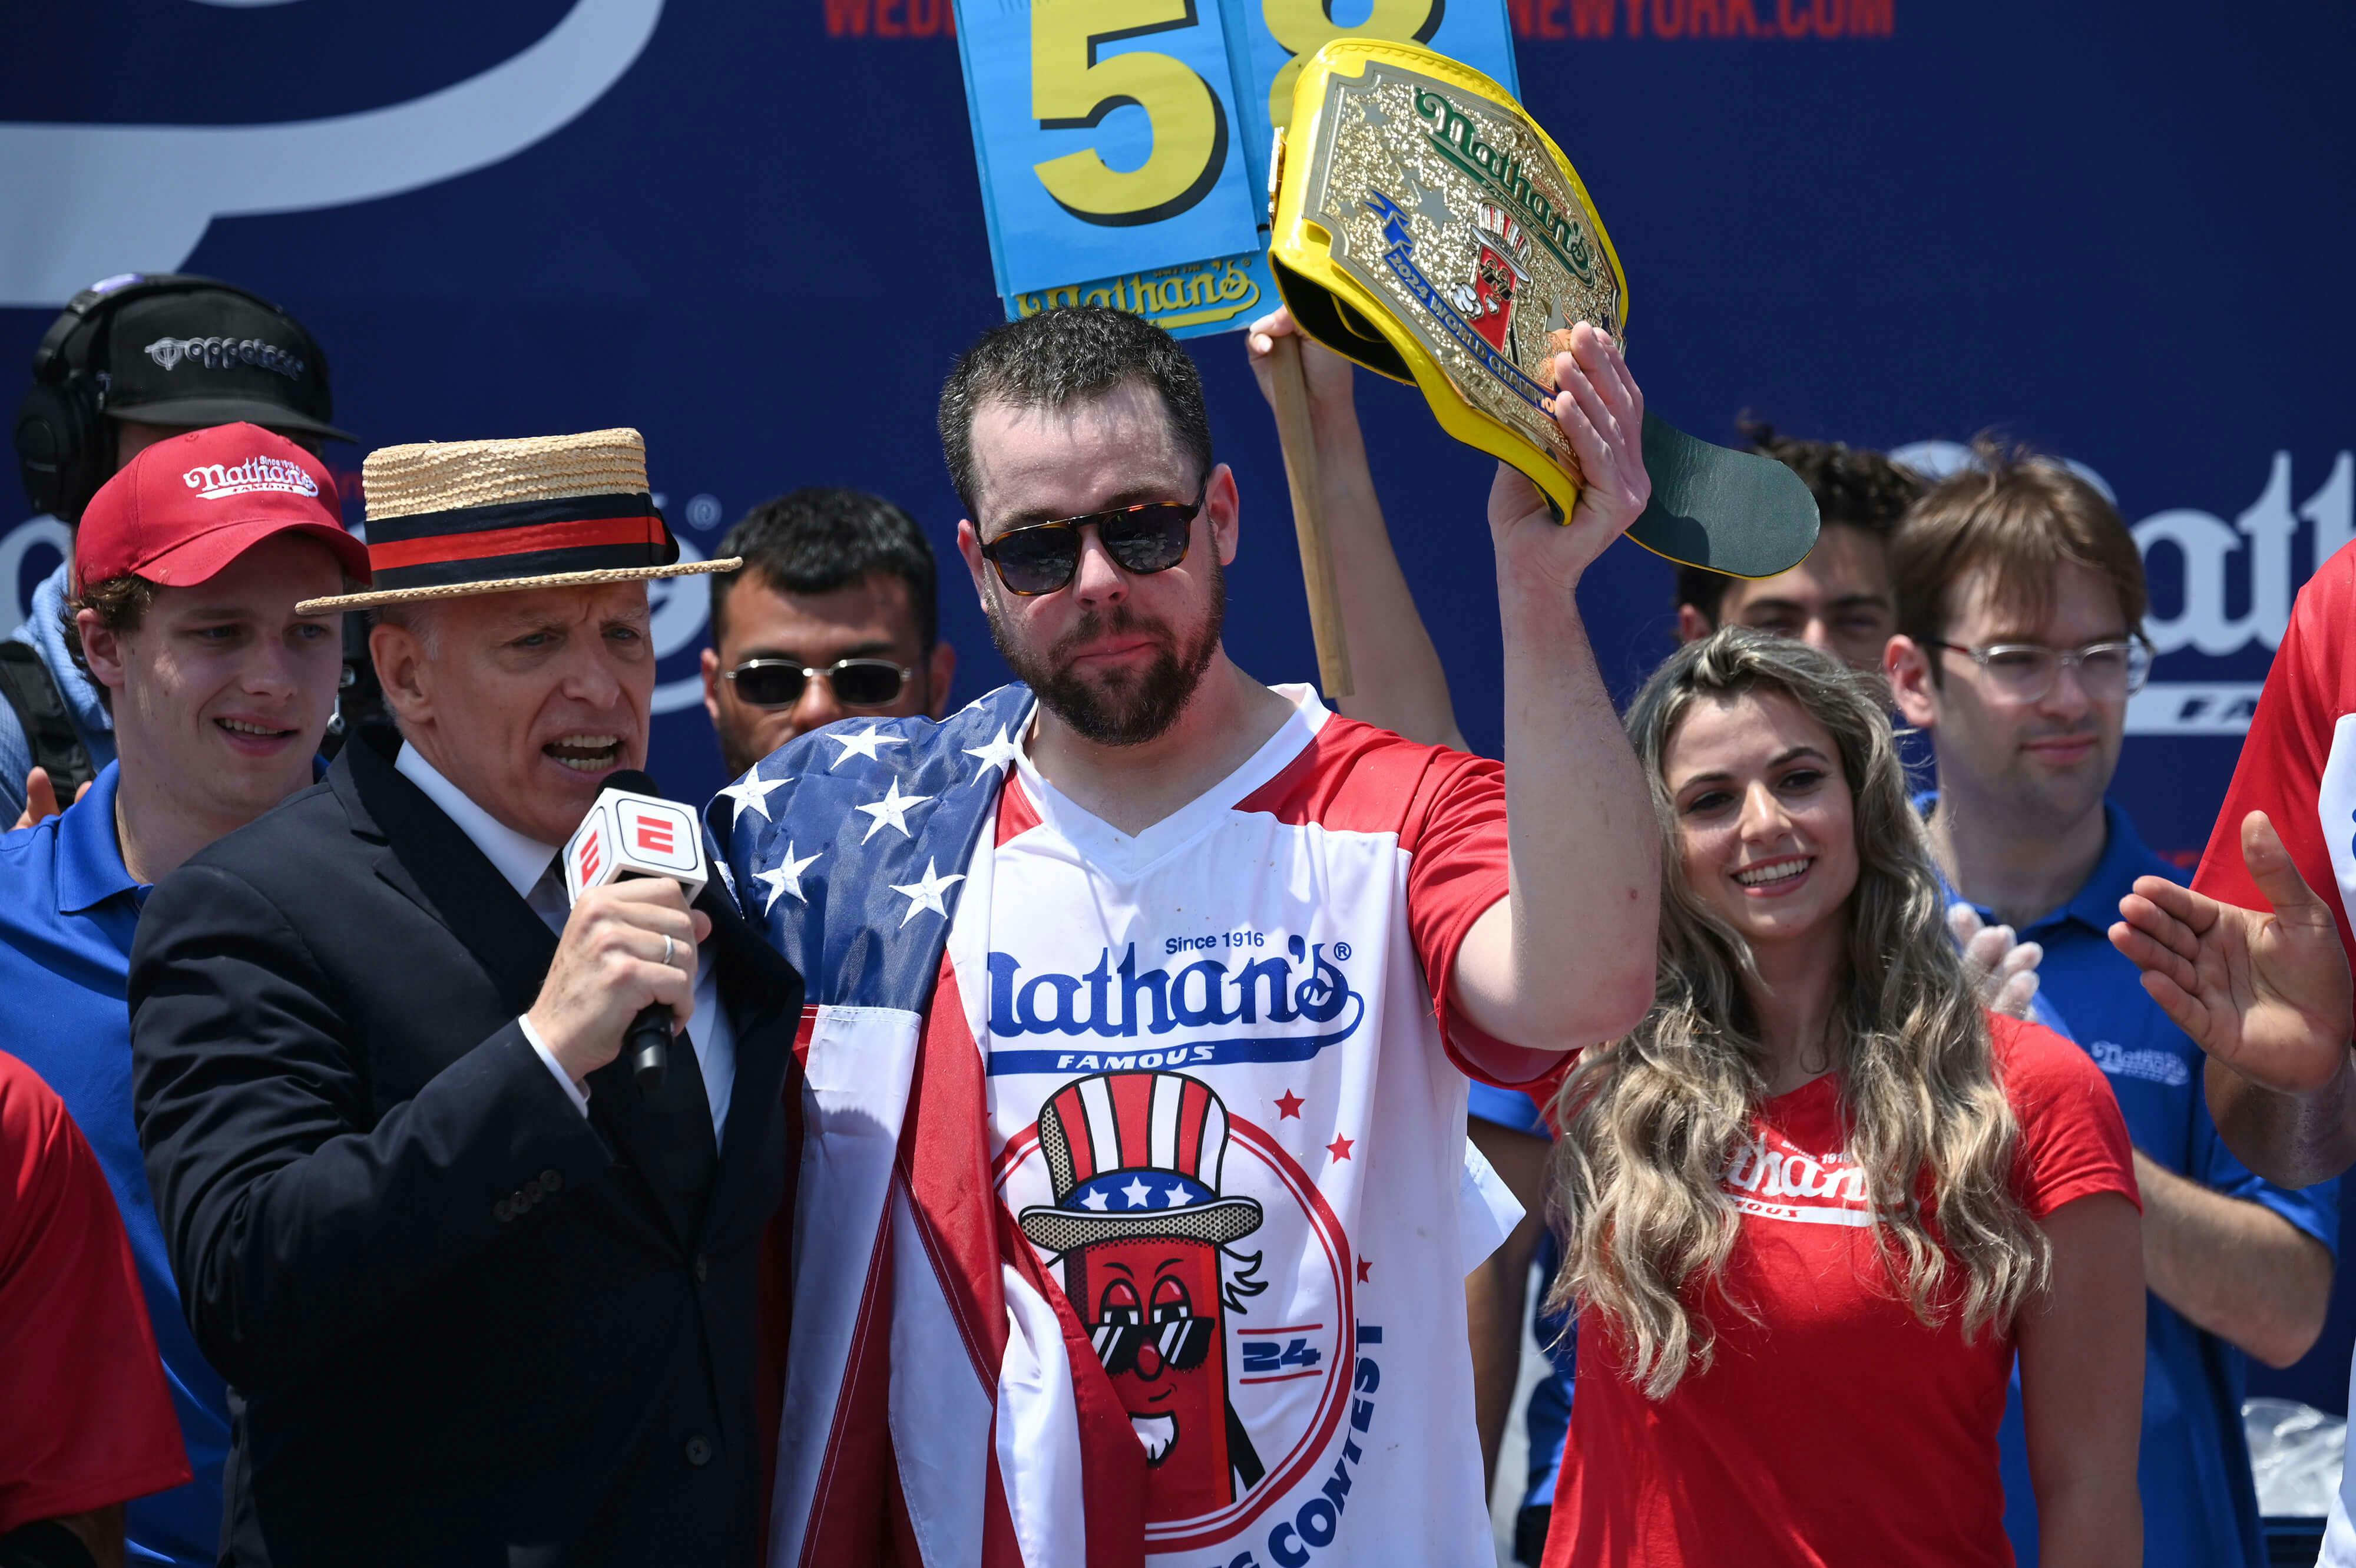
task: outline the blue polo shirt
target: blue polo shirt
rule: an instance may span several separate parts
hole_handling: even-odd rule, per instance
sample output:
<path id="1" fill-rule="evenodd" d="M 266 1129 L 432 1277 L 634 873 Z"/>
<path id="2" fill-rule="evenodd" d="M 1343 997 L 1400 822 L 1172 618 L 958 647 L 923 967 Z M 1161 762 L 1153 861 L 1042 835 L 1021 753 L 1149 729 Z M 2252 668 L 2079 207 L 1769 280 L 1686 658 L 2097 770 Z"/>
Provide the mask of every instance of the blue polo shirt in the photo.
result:
<path id="1" fill-rule="evenodd" d="M 2259 1203 L 2337 1252 L 2338 1181 L 2300 1190 L 2279 1187 L 2254 1176 L 2226 1149 L 2209 1114 L 2203 1088 L 2203 1055 L 2144 992 L 2136 967 L 2107 940 L 2121 899 L 2140 875 L 2184 880 L 2184 873 L 2147 848 L 2116 802 L 2105 801 L 2105 849 L 2083 887 L 2060 909 L 2019 929 L 2019 939 L 2041 943 L 2040 1022 L 2054 1019 L 2102 1068 L 2119 1102 L 2134 1146 L 2157 1164 L 2232 1197 Z M 2242 1351 L 2196 1326 L 2155 1295 L 2147 1295 L 2145 1391 L 2138 1477 L 2145 1520 L 2145 1562 L 2148 1568 L 2263 1568 L 2266 1558 L 2242 1419 L 2245 1363 Z M 2002 1436 L 2009 1536 L 2022 1568 L 2034 1568 L 2040 1554 L 2016 1373 Z M 1935 798 L 1919 801 L 1927 817 Z"/>
<path id="2" fill-rule="evenodd" d="M 223 1462 L 230 1441 L 224 1384 L 201 1354 L 184 1316 L 134 1123 L 126 972 L 135 925 L 149 887 L 135 881 L 123 864 L 115 827 L 118 767 L 109 763 L 80 802 L 39 825 L 0 837 L 0 996 L 7 997 L 5 1045 L 57 1091 L 106 1171 L 130 1241 L 195 1479 L 187 1485 L 127 1504 L 128 1560 L 209 1566 L 217 1561 L 220 1536 Z"/>

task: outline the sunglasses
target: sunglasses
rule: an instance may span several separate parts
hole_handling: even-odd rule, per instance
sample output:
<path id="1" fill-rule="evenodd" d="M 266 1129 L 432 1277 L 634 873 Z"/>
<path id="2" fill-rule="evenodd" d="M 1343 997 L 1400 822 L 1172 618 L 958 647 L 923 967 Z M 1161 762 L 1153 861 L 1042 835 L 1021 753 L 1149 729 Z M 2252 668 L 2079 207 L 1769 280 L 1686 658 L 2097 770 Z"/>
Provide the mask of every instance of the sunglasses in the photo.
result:
<path id="1" fill-rule="evenodd" d="M 799 702 L 810 679 L 825 679 L 841 705 L 851 708 L 881 708 L 898 701 L 914 671 L 880 658 L 847 658 L 826 667 L 808 667 L 792 659 L 756 657 L 723 672 L 742 702 L 762 708 L 786 708 Z"/>
<path id="2" fill-rule="evenodd" d="M 1091 1337 L 1107 1374 L 1116 1376 L 1135 1369 L 1139 1351 L 1149 1342 L 1154 1344 L 1163 1363 L 1177 1370 L 1190 1370 L 1203 1364 L 1208 1354 L 1216 1320 L 1210 1317 L 1186 1316 L 1152 1323 L 1102 1320 L 1091 1326 Z"/>
<path id="3" fill-rule="evenodd" d="M 1192 523 L 1202 509 L 1207 493 L 1207 482 L 1192 503 L 1152 502 L 1026 525 L 1010 530 L 980 546 L 980 553 L 991 562 L 1007 590 L 1020 596 L 1037 596 L 1066 589 L 1076 575 L 1081 553 L 1081 529 L 1093 525 L 1106 552 L 1123 571 L 1138 576 L 1160 573 L 1178 564 L 1188 552 Z"/>

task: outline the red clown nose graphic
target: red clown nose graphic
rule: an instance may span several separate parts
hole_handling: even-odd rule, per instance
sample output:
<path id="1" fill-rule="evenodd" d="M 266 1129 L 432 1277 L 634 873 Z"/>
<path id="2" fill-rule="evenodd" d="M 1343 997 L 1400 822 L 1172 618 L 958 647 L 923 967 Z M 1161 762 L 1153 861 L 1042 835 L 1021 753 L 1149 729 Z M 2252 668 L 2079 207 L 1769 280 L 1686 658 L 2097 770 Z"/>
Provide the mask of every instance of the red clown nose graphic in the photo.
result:
<path id="1" fill-rule="evenodd" d="M 1037 1128 L 1056 1201 L 1023 1210 L 1019 1222 L 1033 1243 L 1061 1259 L 1066 1294 L 1079 1313 L 1148 1456 L 1148 1522 L 1194 1518 L 1225 1507 L 1261 1479 L 1265 1469 L 1229 1402 L 1223 1315 L 1264 1287 L 1252 1276 L 1258 1257 L 1237 1258 L 1226 1245 L 1259 1228 L 1263 1210 L 1253 1198 L 1222 1197 L 1218 1186 L 1228 1137 L 1226 1111 L 1215 1094 L 1197 1080 L 1169 1073 L 1127 1071 L 1081 1079 L 1059 1090 L 1041 1111 Z"/>

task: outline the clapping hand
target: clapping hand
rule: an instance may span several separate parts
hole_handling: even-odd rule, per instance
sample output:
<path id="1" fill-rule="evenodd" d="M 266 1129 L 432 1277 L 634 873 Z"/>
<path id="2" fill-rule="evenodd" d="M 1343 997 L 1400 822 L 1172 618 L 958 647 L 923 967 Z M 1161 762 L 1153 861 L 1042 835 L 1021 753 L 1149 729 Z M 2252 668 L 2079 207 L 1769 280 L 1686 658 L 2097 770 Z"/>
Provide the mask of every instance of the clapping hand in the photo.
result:
<path id="1" fill-rule="evenodd" d="M 2204 1052 L 2261 1087 L 2287 1094 L 2308 1092 L 2329 1085 L 2347 1067 L 2351 1019 L 2351 976 L 2330 908 L 2303 880 L 2265 813 L 2253 811 L 2242 822 L 2242 852 L 2253 880 L 2273 912 L 2244 910 L 2158 877 L 2141 877 L 2119 905 L 2123 920 L 2109 930 L 2113 944 L 2141 969 L 2143 987 Z"/>
<path id="2" fill-rule="evenodd" d="M 1972 905 L 1959 902 L 1948 908 L 1947 925 L 1963 951 L 1965 967 L 1984 1007 L 2017 1019 L 2030 1019 L 2040 982 L 2036 970 L 2044 953 L 2040 943 L 2018 941 L 2013 929 L 2007 925 L 1987 926 Z"/>

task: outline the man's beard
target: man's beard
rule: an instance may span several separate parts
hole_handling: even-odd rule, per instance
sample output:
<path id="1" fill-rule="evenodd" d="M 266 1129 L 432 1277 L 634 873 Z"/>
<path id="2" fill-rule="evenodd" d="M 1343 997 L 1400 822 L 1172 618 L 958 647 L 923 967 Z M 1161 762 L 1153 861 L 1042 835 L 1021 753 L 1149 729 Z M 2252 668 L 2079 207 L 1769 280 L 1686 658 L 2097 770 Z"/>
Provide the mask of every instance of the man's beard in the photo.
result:
<path id="1" fill-rule="evenodd" d="M 1042 703 L 1079 736 L 1100 746 L 1132 746 L 1157 740 L 1173 725 L 1200 683 L 1223 635 L 1225 596 L 1223 572 L 1215 556 L 1210 568 L 1208 610 L 1195 636 L 1179 647 L 1164 624 L 1135 616 L 1125 600 L 1106 616 L 1089 610 L 1076 626 L 1043 656 L 1020 644 L 994 601 L 988 618 L 993 641 L 1017 676 L 1032 687 Z M 1156 639 L 1154 655 L 1141 672 L 1118 672 L 1102 685 L 1083 681 L 1070 667 L 1074 650 L 1112 634 L 1142 634 Z"/>

